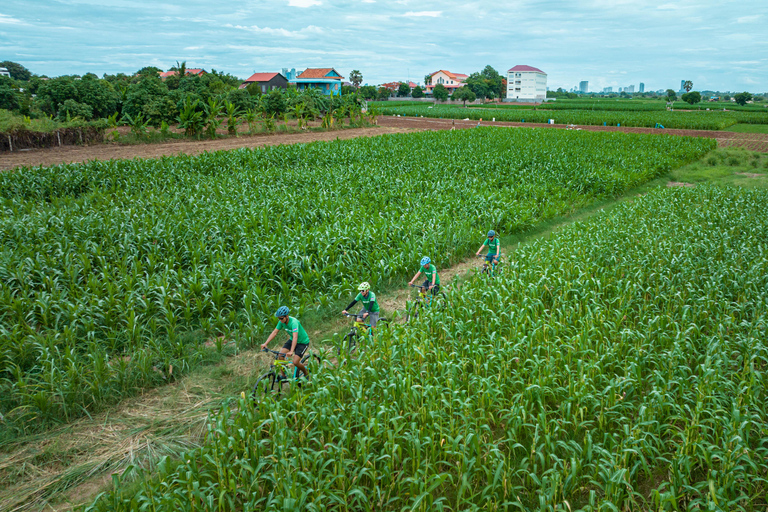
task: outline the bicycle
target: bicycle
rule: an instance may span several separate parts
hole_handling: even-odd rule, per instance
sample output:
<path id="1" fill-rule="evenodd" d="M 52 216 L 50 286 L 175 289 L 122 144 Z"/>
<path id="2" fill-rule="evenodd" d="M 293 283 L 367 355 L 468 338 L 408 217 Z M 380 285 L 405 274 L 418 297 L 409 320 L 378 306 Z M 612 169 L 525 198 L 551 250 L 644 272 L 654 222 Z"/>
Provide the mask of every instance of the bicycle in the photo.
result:
<path id="1" fill-rule="evenodd" d="M 370 323 L 365 323 L 361 314 L 353 314 L 345 313 L 344 316 L 350 317 L 355 319 L 349 333 L 344 338 L 338 349 L 338 354 L 341 355 L 342 351 L 346 349 L 348 355 L 352 355 L 356 350 L 363 335 L 364 336 L 372 337 L 375 328 L 370 325 Z M 385 318 L 379 318 L 378 323 L 388 324 L 388 320 Z M 361 332 L 364 328 L 365 332 Z"/>
<path id="2" fill-rule="evenodd" d="M 482 263 L 484 264 L 480 268 L 480 273 L 489 275 L 494 278 L 496 270 L 500 263 L 500 257 L 499 260 L 493 260 L 490 264 L 487 260 Z M 478 258 L 485 258 L 485 255 L 477 255 Z"/>
<path id="3" fill-rule="evenodd" d="M 406 322 L 407 322 L 418 317 L 419 313 L 422 308 L 440 311 L 448 304 L 447 296 L 441 291 L 434 294 L 427 289 L 422 285 L 411 284 L 410 287 L 419 288 L 419 297 L 408 306 L 406 314 Z"/>
<path id="4" fill-rule="evenodd" d="M 278 351 L 267 349 L 262 349 L 263 352 L 274 354 L 275 358 L 270 365 L 269 371 L 261 376 L 257 380 L 252 392 L 252 397 L 255 401 L 265 397 L 278 398 L 283 393 L 292 382 L 296 382 L 300 387 L 303 382 L 308 382 L 305 375 L 297 368 L 293 364 L 292 360 L 286 359 L 284 354 Z M 320 358 L 308 349 L 301 359 L 301 363 L 311 372 L 309 361 L 319 367 L 321 362 Z M 292 376 L 287 376 L 291 366 L 294 366 Z"/>

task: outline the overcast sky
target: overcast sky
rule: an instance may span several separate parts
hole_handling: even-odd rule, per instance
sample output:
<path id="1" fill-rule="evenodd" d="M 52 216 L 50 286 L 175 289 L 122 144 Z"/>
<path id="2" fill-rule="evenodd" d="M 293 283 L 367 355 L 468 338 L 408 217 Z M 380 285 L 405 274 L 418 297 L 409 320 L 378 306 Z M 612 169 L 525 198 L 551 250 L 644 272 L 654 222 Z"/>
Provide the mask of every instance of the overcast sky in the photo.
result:
<path id="1" fill-rule="evenodd" d="M 279 71 L 283 68 L 332 67 L 347 77 L 352 69 L 360 69 L 367 84 L 401 80 L 423 81 L 425 75 L 439 69 L 469 74 L 489 64 L 503 74 L 517 63 L 538 67 L 548 74 L 548 87 L 569 89 L 588 79 L 590 91 L 644 84 L 647 90 L 678 88 L 682 79 L 693 80 L 694 89 L 768 92 L 768 0 L 719 1 L 685 0 L 663 3 L 620 0 L 533 1 L 331 0 L 152 1 L 144 0 L 3 0 L 0 4 L 0 59 L 19 62 L 35 73 L 53 76 L 68 74 L 133 72 L 149 64 L 166 70 L 177 61 L 186 61 L 188 67 L 214 68 L 244 78 L 254 72 Z"/>

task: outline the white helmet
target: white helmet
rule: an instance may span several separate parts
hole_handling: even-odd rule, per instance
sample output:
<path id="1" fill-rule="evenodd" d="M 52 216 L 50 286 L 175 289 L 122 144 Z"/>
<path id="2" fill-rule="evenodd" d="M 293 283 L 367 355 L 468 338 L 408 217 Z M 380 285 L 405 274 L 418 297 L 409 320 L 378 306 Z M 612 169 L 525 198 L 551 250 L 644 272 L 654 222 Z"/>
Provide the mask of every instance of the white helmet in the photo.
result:
<path id="1" fill-rule="evenodd" d="M 361 291 L 365 291 L 370 289 L 370 286 L 368 282 L 363 282 L 358 286 L 358 290 Z"/>

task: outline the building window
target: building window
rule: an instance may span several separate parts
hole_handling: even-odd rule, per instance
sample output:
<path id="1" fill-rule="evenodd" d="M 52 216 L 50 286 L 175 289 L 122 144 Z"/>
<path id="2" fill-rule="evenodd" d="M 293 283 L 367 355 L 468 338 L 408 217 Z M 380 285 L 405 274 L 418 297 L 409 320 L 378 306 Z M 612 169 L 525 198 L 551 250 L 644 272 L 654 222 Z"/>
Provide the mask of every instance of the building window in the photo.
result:
<path id="1" fill-rule="evenodd" d="M 262 91 L 262 93 L 265 93 L 267 91 L 267 87 L 266 85 L 262 85 L 261 87 Z"/>

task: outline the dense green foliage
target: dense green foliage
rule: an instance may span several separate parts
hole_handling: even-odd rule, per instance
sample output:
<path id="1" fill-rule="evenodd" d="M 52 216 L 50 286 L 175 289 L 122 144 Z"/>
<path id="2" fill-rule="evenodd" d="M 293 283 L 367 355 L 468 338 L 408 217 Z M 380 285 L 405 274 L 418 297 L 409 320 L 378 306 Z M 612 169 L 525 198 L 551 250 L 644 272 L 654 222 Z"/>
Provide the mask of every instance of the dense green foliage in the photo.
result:
<path id="1" fill-rule="evenodd" d="M 516 251 L 505 272 L 493 280 L 475 278 L 450 295 L 451 309 L 422 317 L 416 325 L 393 324 L 377 336 L 375 348 L 342 366 L 315 373 L 313 385 L 281 401 L 234 400 L 213 417 L 203 448 L 185 454 L 178 462 L 163 460 L 155 474 L 127 493 L 116 478 L 114 492 L 95 505 L 92 510 L 353 510 L 357 511 L 510 510 L 764 510 L 768 484 L 768 432 L 766 400 L 768 361 L 765 333 L 768 328 L 768 193 L 734 188 L 661 189 Z"/>
<path id="2" fill-rule="evenodd" d="M 18 424 L 69 418 L 134 392 L 136 388 L 182 372 L 201 357 L 200 340 L 190 344 L 189 332 L 201 330 L 208 336 L 231 333 L 245 341 L 264 327 L 279 304 L 289 304 L 297 315 L 345 295 L 362 278 L 380 285 L 413 273 L 417 260 L 426 253 L 441 267 L 458 260 L 475 246 L 477 234 L 491 227 L 511 234 L 644 182 L 715 147 L 711 140 L 621 134 L 491 128 L 457 132 L 425 133 L 175 157 L 152 160 L 113 161 L 11 171 L 0 175 L 0 280 L 3 284 L 0 307 L 0 413 Z"/>
<path id="3" fill-rule="evenodd" d="M 82 119 L 73 119 L 69 121 L 60 121 L 47 118 L 37 119 L 26 118 L 15 114 L 9 111 L 0 109 L 0 133 L 6 134 L 24 132 L 53 132 L 69 128 L 86 127 L 107 127 L 106 120 L 83 121 Z"/>
<path id="4" fill-rule="evenodd" d="M 757 124 L 768 124 L 768 112 L 732 112 L 710 111 L 683 112 L 663 111 L 645 112 L 623 111 L 605 111 L 597 112 L 573 110 L 559 111 L 509 109 L 505 108 L 481 108 L 465 109 L 452 105 L 423 105 L 389 106 L 385 104 L 380 108 L 382 115 L 421 116 L 425 117 L 462 119 L 467 118 L 475 120 L 484 119 L 489 120 L 493 118 L 497 121 L 545 123 L 554 117 L 556 124 L 597 125 L 618 125 L 632 127 L 654 127 L 657 122 L 668 128 L 712 130 L 721 130 L 736 123 Z"/>

